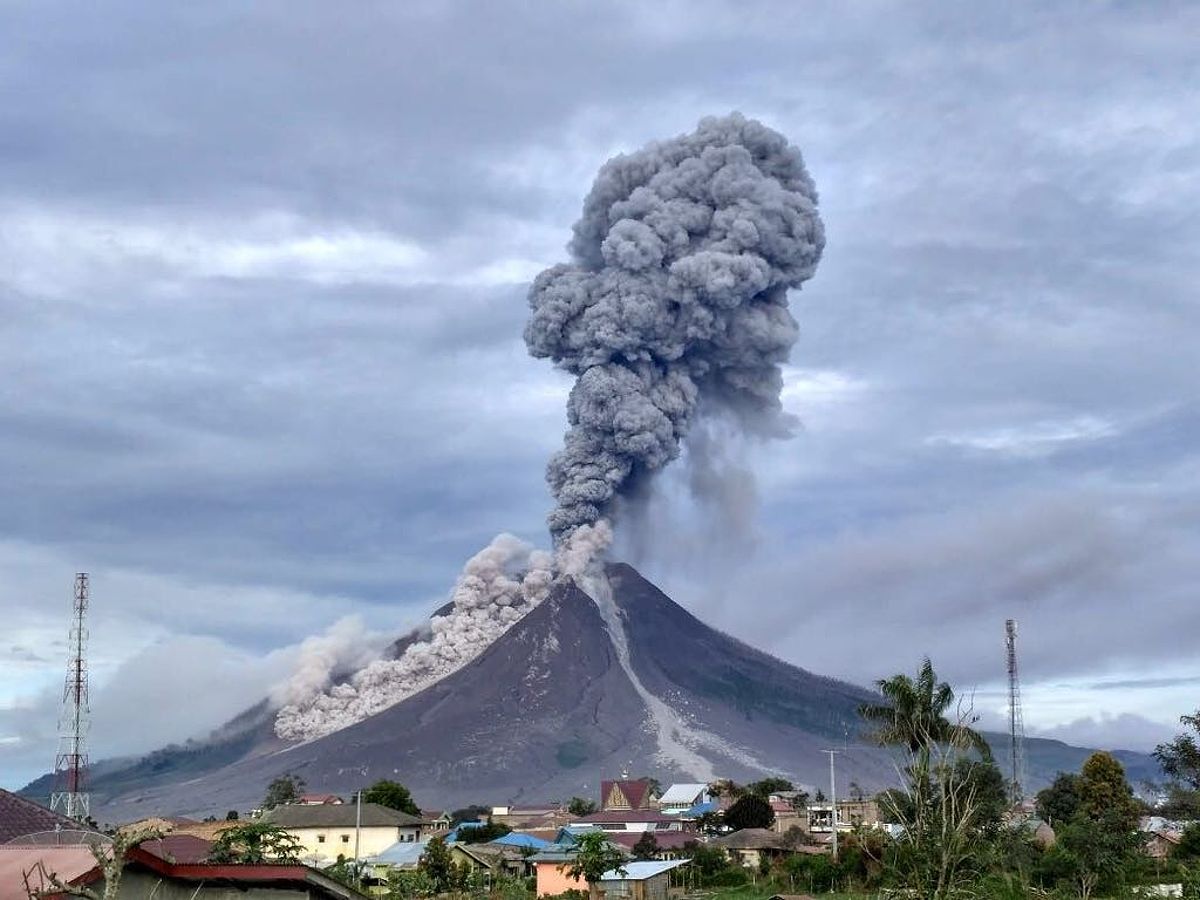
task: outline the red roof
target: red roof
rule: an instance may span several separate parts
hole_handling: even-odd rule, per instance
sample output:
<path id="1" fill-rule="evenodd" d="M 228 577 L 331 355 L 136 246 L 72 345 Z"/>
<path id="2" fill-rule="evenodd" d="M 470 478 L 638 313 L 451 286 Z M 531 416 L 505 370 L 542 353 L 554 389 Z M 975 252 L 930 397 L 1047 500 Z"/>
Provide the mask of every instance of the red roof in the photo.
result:
<path id="1" fill-rule="evenodd" d="M 144 841 L 139 845 L 141 849 L 168 862 L 185 864 L 205 863 L 212 848 L 212 842 L 196 836 L 187 834 L 170 834 L 163 837 Z"/>
<path id="2" fill-rule="evenodd" d="M 648 779 L 637 779 L 635 780 L 602 780 L 601 785 L 601 806 L 605 809 L 613 787 L 619 787 L 632 809 L 647 808 L 652 786 L 652 782 Z"/>
<path id="3" fill-rule="evenodd" d="M 681 848 L 690 843 L 698 843 L 698 836 L 695 832 L 675 831 L 652 831 L 648 832 L 611 832 L 605 834 L 610 842 L 618 844 L 628 849 L 632 849 L 647 833 L 653 835 L 658 847 L 664 850 L 672 850 Z"/>
<path id="4" fill-rule="evenodd" d="M 78 822 L 8 791 L 0 789 L 0 844 L 7 843 L 15 838 L 44 831 L 67 830 L 92 830 Z"/>

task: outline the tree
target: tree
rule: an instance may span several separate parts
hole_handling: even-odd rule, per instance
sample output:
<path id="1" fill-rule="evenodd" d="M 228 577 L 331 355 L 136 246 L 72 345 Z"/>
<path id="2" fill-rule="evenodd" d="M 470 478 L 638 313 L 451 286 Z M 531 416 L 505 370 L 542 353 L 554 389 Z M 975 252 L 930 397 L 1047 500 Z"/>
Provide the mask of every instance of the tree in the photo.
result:
<path id="1" fill-rule="evenodd" d="M 380 780 L 362 792 L 362 802 L 377 804 L 415 816 L 421 816 L 421 811 L 413 799 L 409 790 L 403 785 L 397 782 L 389 780 Z"/>
<path id="2" fill-rule="evenodd" d="M 446 892 L 453 888 L 456 875 L 456 867 L 445 839 L 439 836 L 430 839 L 418 863 L 418 870 L 427 876 L 435 891 L 439 893 Z"/>
<path id="3" fill-rule="evenodd" d="M 813 798 L 816 803 L 823 803 L 827 802 L 827 797 L 819 787 L 814 798 Z"/>
<path id="4" fill-rule="evenodd" d="M 746 794 L 725 811 L 724 818 L 725 823 L 735 831 L 750 828 L 770 828 L 774 823 L 775 815 L 768 801 L 755 794 Z"/>
<path id="5" fill-rule="evenodd" d="M 1187 826 L 1182 833 L 1180 841 L 1172 851 L 1172 858 L 1181 861 L 1191 861 L 1200 859 L 1200 824 L 1193 823 Z"/>
<path id="6" fill-rule="evenodd" d="M 794 791 L 793 783 L 783 778 L 770 777 L 746 785 L 746 791 L 767 800 L 771 794 L 783 791 Z"/>
<path id="7" fill-rule="evenodd" d="M 512 829 L 507 825 L 496 823 L 489 817 L 485 823 L 462 823 L 457 832 L 457 841 L 466 844 L 486 843 L 510 833 Z"/>
<path id="8" fill-rule="evenodd" d="M 1082 898 L 1086 900 L 1096 892 L 1116 890 L 1138 861 L 1138 840 L 1136 829 L 1140 810 L 1121 765 L 1110 753 L 1096 752 L 1086 760 L 1079 775 L 1072 780 L 1061 774 L 1048 791 L 1039 796 L 1039 808 L 1049 812 L 1052 805 L 1060 818 L 1054 824 L 1057 841 L 1044 860 L 1043 870 L 1054 880 L 1068 879 Z"/>
<path id="9" fill-rule="evenodd" d="M 225 820 L 228 821 L 235 821 L 239 820 L 239 812 L 236 810 L 230 810 L 226 813 Z"/>
<path id="10" fill-rule="evenodd" d="M 974 827 L 993 834 L 999 828 L 1010 805 L 1007 781 L 995 763 L 989 760 L 982 760 L 960 757 L 955 762 L 951 777 L 966 784 L 974 798 L 976 812 L 972 823 Z"/>
<path id="11" fill-rule="evenodd" d="M 458 825 L 464 822 L 475 822 L 490 816 L 492 807 L 475 804 L 466 807 L 454 810 L 451 814 L 451 820 L 453 825 Z"/>
<path id="12" fill-rule="evenodd" d="M 1064 825 L 1072 820 L 1078 811 L 1080 802 L 1079 793 L 1079 775 L 1060 771 L 1050 786 L 1039 792 L 1036 798 L 1036 807 L 1038 815 L 1053 827 Z"/>
<path id="13" fill-rule="evenodd" d="M 877 687 L 887 702 L 883 704 L 863 704 L 859 709 L 860 716 L 875 726 L 873 737 L 882 746 L 895 745 L 904 747 L 917 758 L 918 765 L 927 769 L 930 752 L 935 745 L 953 744 L 974 749 L 985 759 L 991 759 L 990 747 L 981 735 L 972 729 L 961 713 L 953 723 L 945 717 L 956 696 L 948 683 L 938 681 L 929 657 L 925 657 L 915 680 L 902 673 L 876 682 Z"/>
<path id="14" fill-rule="evenodd" d="M 24 889 L 30 900 L 37 900 L 49 896 L 59 896 L 84 900 L 117 900 L 121 893 L 121 883 L 129 851 L 145 841 L 162 837 L 162 831 L 152 829 L 127 832 L 117 832 L 108 843 L 89 844 L 89 849 L 100 872 L 103 883 L 103 893 L 86 886 L 67 883 L 61 880 L 57 874 L 46 869 L 44 861 L 38 861 L 30 871 L 23 873 Z"/>
<path id="15" fill-rule="evenodd" d="M 589 815 L 595 812 L 597 807 L 594 801 L 581 797 L 575 796 L 568 801 L 567 810 L 570 814 L 581 817 Z"/>
<path id="16" fill-rule="evenodd" d="M 633 856 L 635 860 L 652 860 L 657 859 L 660 849 L 656 837 L 652 831 L 645 831 L 638 841 L 633 845 L 632 850 Z"/>
<path id="17" fill-rule="evenodd" d="M 728 856 L 725 850 L 721 848 L 690 841 L 683 846 L 682 854 L 690 860 L 690 869 L 696 876 L 699 883 L 703 886 L 724 872 L 729 868 Z"/>
<path id="18" fill-rule="evenodd" d="M 209 851 L 209 861 L 217 863 L 249 864 L 272 863 L 298 863 L 302 847 L 298 839 L 285 829 L 264 820 L 244 823 L 224 830 L 217 836 Z"/>
<path id="19" fill-rule="evenodd" d="M 1126 778 L 1123 767 L 1111 754 L 1102 751 L 1093 754 L 1086 760 L 1081 770 L 1078 785 L 1080 802 L 1078 813 L 1094 821 L 1104 821 L 1113 829 L 1128 832 L 1136 831 L 1140 812 L 1140 807 Z"/>
<path id="20" fill-rule="evenodd" d="M 1136 839 L 1133 833 L 1112 828 L 1110 824 L 1078 814 L 1075 819 L 1064 827 L 1057 830 L 1055 845 L 1047 855 L 1052 863 L 1056 861 L 1063 867 L 1083 900 L 1087 900 L 1099 889 L 1111 889 L 1118 885 L 1134 857 Z"/>
<path id="21" fill-rule="evenodd" d="M 957 706 L 953 722 L 945 716 L 955 700 L 950 685 L 938 682 L 929 658 L 925 659 L 915 681 L 902 674 L 876 682 L 890 705 L 865 705 L 859 708 L 864 718 L 875 725 L 875 739 L 884 745 L 900 745 L 907 755 L 904 790 L 882 794 L 880 800 L 888 819 L 903 827 L 903 836 L 889 847 L 890 866 L 906 889 L 924 900 L 943 900 L 964 895 L 980 874 L 981 860 L 991 835 L 980 825 L 989 815 L 983 812 L 983 794 L 989 789 L 996 773 L 969 765 L 975 752 L 990 764 L 991 754 L 981 736 L 970 727 L 974 720 L 969 711 Z"/>
<path id="22" fill-rule="evenodd" d="M 305 781 L 299 776 L 289 773 L 285 773 L 269 783 L 262 805 L 264 810 L 269 810 L 281 805 L 295 803 L 303 793 L 306 786 Z"/>
<path id="23" fill-rule="evenodd" d="M 559 867 L 568 877 L 587 882 L 590 900 L 599 900 L 599 884 L 602 877 L 606 872 L 614 870 L 620 875 L 626 874 L 624 867 L 624 854 L 609 842 L 607 835 L 601 831 L 588 831 L 578 836 L 571 859 Z"/>
<path id="24" fill-rule="evenodd" d="M 1169 742 L 1158 745 L 1154 753 L 1167 776 L 1194 791 L 1200 791 L 1200 745 L 1194 736 L 1185 732 Z M 1180 722 L 1200 735 L 1200 708 L 1194 714 L 1181 716 Z"/>

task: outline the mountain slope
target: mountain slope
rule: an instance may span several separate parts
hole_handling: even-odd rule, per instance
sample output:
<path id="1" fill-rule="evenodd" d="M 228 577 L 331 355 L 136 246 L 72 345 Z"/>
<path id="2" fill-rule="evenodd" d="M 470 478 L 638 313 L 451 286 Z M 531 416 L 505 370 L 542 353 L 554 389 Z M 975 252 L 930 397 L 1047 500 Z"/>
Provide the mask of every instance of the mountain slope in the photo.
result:
<path id="1" fill-rule="evenodd" d="M 704 625 L 627 565 L 608 566 L 611 599 L 590 597 L 571 579 L 560 580 L 546 599 L 470 664 L 421 692 L 357 724 L 308 743 L 289 746 L 272 733 L 273 714 L 264 701 L 226 725 L 211 740 L 152 753 L 128 766 L 111 764 L 95 772 L 93 807 L 104 821 L 121 821 L 152 813 L 200 815 L 256 806 L 270 780 L 286 771 L 302 776 L 311 789 L 345 794 L 381 778 L 401 779 L 425 803 L 445 806 L 564 799 L 574 795 L 595 796 L 601 778 L 625 771 L 655 775 L 662 781 L 718 777 L 751 780 L 773 772 L 809 784 L 826 784 L 828 746 L 848 749 L 839 759 L 839 783 L 855 780 L 866 789 L 894 782 L 897 764 L 888 752 L 861 743 L 856 708 L 873 696 L 868 690 L 793 667 Z M 1029 741 L 1030 774 L 1044 783 L 1060 768 L 1076 769 L 1089 752 L 1052 741 Z M 1146 767 L 1142 754 L 1124 755 L 1134 777 Z"/>

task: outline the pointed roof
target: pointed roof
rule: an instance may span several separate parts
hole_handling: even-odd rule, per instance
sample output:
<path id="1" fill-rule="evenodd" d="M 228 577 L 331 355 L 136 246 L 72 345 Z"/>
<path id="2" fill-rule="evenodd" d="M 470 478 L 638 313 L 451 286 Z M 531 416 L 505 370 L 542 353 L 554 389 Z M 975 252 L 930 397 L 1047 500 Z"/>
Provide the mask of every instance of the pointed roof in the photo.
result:
<path id="1" fill-rule="evenodd" d="M 15 838 L 40 832 L 60 830 L 91 830 L 81 823 L 46 808 L 35 802 L 0 788 L 0 844 L 6 844 Z"/>
<path id="2" fill-rule="evenodd" d="M 602 809 L 618 808 L 642 809 L 648 808 L 652 795 L 653 784 L 650 779 L 624 779 L 620 780 L 602 780 L 601 785 Z"/>

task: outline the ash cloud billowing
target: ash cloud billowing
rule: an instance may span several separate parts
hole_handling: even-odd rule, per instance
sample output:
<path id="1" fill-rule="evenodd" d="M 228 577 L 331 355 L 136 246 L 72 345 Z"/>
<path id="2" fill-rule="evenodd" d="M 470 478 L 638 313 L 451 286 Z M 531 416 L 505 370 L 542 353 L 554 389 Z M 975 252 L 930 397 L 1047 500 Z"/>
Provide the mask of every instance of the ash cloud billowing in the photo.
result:
<path id="1" fill-rule="evenodd" d="M 557 504 L 547 520 L 556 550 L 553 555 L 503 534 L 468 562 L 456 585 L 449 614 L 433 618 L 430 637 L 410 646 L 399 659 L 375 659 L 341 683 L 330 686 L 329 661 L 317 659 L 290 683 L 275 729 L 285 739 L 307 740 L 347 727 L 396 703 L 465 666 L 547 596 L 554 578 L 564 575 L 602 577 L 591 564 L 612 542 L 610 524 L 618 499 L 632 499 L 642 484 L 674 459 L 698 416 L 728 418 L 753 434 L 786 433 L 780 400 L 783 364 L 798 334 L 786 293 L 811 278 L 825 245 L 815 189 L 798 151 L 779 133 L 738 114 L 703 120 L 696 131 L 611 160 L 600 169 L 570 243 L 572 261 L 541 272 L 530 289 L 526 344 L 533 357 L 549 358 L 577 379 L 569 397 L 565 446 L 549 462 L 546 476 Z M 697 431 L 694 488 L 722 510 L 746 488 L 721 482 L 704 434 Z"/>
<path id="2" fill-rule="evenodd" d="M 812 277 L 825 244 L 816 191 L 798 150 L 776 131 L 738 114 L 703 120 L 696 131 L 611 160 L 599 171 L 569 246 L 572 261 L 541 272 L 528 294 L 532 312 L 524 333 L 530 354 L 548 359 L 577 378 L 568 403 L 569 427 L 562 450 L 551 459 L 546 473 L 556 504 L 547 521 L 557 543 L 578 527 L 611 515 L 618 500 L 677 457 L 694 418 L 707 410 L 732 412 L 744 428 L 768 434 L 783 432 L 780 368 L 797 337 L 797 325 L 788 310 L 787 292 Z"/>

